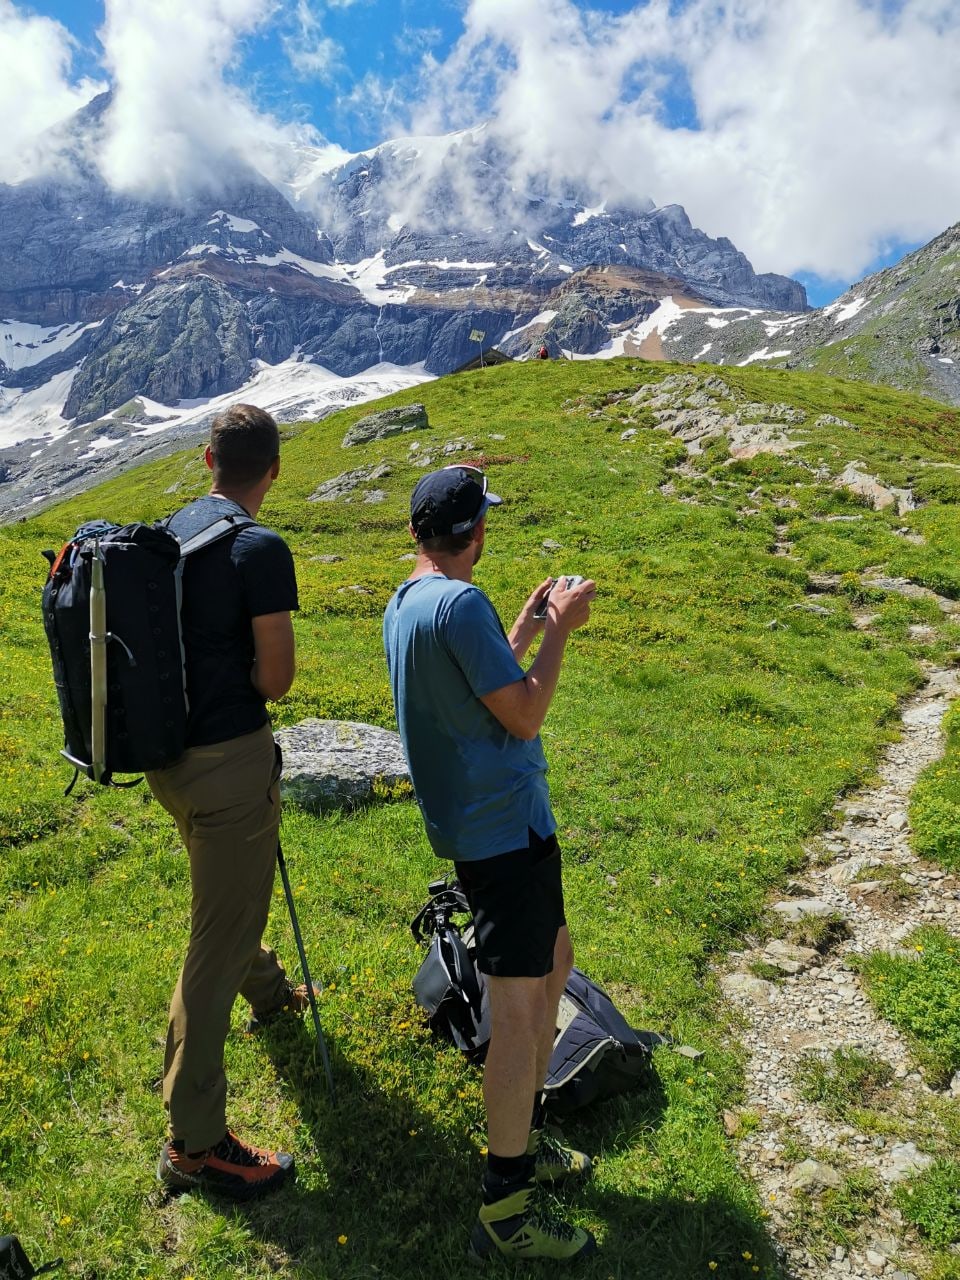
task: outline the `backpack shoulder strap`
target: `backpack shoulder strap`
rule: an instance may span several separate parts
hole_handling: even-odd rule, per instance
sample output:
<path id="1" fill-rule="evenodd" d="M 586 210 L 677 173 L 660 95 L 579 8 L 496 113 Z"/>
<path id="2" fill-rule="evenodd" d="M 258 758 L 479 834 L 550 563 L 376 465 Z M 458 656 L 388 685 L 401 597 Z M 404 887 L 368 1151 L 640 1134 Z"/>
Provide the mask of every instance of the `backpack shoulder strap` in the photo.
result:
<path id="1" fill-rule="evenodd" d="M 257 523 L 254 519 L 249 516 L 232 513 L 218 519 L 212 524 L 201 530 L 181 544 L 181 558 L 185 558 L 212 545 L 229 534 Z"/>

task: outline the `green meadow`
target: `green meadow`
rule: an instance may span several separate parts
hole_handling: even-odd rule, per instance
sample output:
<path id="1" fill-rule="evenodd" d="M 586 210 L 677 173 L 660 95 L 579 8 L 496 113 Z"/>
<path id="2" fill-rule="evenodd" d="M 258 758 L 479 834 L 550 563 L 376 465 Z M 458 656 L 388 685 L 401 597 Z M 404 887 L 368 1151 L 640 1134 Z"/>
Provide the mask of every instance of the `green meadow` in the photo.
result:
<path id="1" fill-rule="evenodd" d="M 803 844 L 827 823 L 837 799 L 871 777 L 880 751 L 897 733 L 898 702 L 923 681 L 923 663 L 955 661 L 960 631 L 931 601 L 880 593 L 860 581 L 873 568 L 960 598 L 960 413 L 910 395 L 824 376 L 747 368 L 718 371 L 747 401 L 784 402 L 807 412 L 809 443 L 787 455 L 732 462 L 720 442 L 678 475 L 685 448 L 617 396 L 678 368 L 629 360 L 512 365 L 440 380 L 392 398 L 426 403 L 430 430 L 343 450 L 342 435 L 370 406 L 285 429 L 282 472 L 259 517 L 289 540 L 299 572 L 298 680 L 273 713 L 278 726 L 312 716 L 394 725 L 379 632 L 383 607 L 408 568 L 407 500 L 425 457 L 456 441 L 468 446 L 438 461 L 480 461 L 505 504 L 489 516 L 487 546 L 476 576 L 509 625 L 531 588 L 550 573 L 594 576 L 599 590 L 590 625 L 574 636 L 543 735 L 564 856 L 568 913 L 579 965 L 609 990 L 632 1021 L 704 1050 L 697 1062 L 659 1049 L 651 1087 L 571 1118 L 566 1132 L 598 1159 L 595 1179 L 568 1201 L 571 1217 L 596 1232 L 603 1248 L 581 1271 L 598 1280 L 773 1280 L 781 1274 L 759 1195 L 740 1172 L 722 1112 L 741 1101 L 742 1043 L 735 1017 L 720 998 L 714 968 L 729 949 L 776 930 L 764 904 L 804 864 Z M 408 795 L 353 812 L 312 815 L 288 805 L 282 835 L 337 1081 L 338 1103 L 331 1106 L 308 1024 L 279 1025 L 251 1038 L 240 1001 L 227 1047 L 230 1122 L 242 1136 L 296 1153 L 298 1180 L 250 1208 L 160 1196 L 153 1170 L 165 1129 L 158 1089 L 168 1002 L 187 940 L 189 874 L 172 823 L 143 787 L 117 792 L 69 782 L 39 609 L 46 547 L 59 547 L 83 519 L 155 519 L 206 490 L 207 474 L 198 449 L 148 466 L 0 532 L 0 1231 L 16 1231 L 37 1257 L 65 1256 L 67 1275 L 89 1279 L 255 1277 L 412 1280 L 473 1274 L 463 1254 L 477 1203 L 484 1139 L 479 1072 L 424 1031 L 409 986 L 421 956 L 407 927 L 438 868 Z M 947 867 L 960 863 L 960 730 L 954 718 L 950 755 L 923 778 L 916 800 L 919 853 Z M 924 505 L 904 517 L 863 506 L 829 479 L 854 459 L 889 484 L 912 487 Z M 909 1027 L 923 1069 L 941 1075 L 960 1066 L 960 1035 L 918 1016 Z M 932 1275 L 958 1277 L 957 1212 L 916 1221 Z M 936 983 L 960 1009 L 958 959 L 938 942 L 912 967 L 913 981 Z M 384 460 L 390 474 L 333 503 L 309 501 L 321 481 Z M 810 572 L 843 575 L 825 616 L 803 609 Z M 279 884 L 267 936 L 294 970 L 296 951 Z M 958 1196 L 958 1165 L 943 1156 L 929 1197 L 935 1208 Z M 797 1221 L 811 1251 L 833 1249 L 828 1229 Z M 883 1013 L 902 1015 L 904 982 L 888 978 Z M 879 1192 L 851 1200 L 855 1223 L 877 1213 Z M 865 604 L 877 618 L 867 630 L 852 625 Z M 793 557 L 773 554 L 780 536 L 793 542 Z M 823 413 L 849 424 L 810 425 Z"/>

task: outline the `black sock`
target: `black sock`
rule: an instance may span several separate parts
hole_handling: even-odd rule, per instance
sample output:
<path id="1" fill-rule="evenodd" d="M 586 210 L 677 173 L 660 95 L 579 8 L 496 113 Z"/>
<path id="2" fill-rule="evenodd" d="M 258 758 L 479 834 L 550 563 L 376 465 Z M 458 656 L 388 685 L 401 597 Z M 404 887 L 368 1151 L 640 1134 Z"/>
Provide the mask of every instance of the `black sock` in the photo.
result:
<path id="1" fill-rule="evenodd" d="M 533 1181 L 536 1158 L 525 1153 L 514 1157 L 501 1157 L 489 1151 L 487 1158 L 487 1166 L 483 1180 L 483 1201 L 488 1204 L 512 1194 L 523 1186 Z"/>

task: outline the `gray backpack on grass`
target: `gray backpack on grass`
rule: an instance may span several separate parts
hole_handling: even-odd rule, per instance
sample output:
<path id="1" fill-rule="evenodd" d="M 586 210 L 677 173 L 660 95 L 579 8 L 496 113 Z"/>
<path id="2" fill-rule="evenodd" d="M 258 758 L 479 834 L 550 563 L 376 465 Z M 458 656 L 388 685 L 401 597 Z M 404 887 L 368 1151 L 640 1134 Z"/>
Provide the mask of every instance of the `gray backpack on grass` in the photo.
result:
<path id="1" fill-rule="evenodd" d="M 652 1056 L 654 1047 L 672 1043 L 659 1033 L 632 1028 L 601 987 L 575 967 L 570 975 L 560 1001 L 557 1030 L 544 1089 L 550 1108 L 557 1112 L 571 1111 L 651 1083 L 655 1077 Z M 470 1060 L 483 1061 L 491 1035 L 485 976 L 476 968 L 472 921 L 466 897 L 456 880 L 436 880 L 429 885 L 430 898 L 411 923 L 414 937 L 429 948 L 413 980 L 414 995 L 434 1033 L 453 1042 Z M 458 925 L 453 916 L 467 916 L 466 922 Z"/>

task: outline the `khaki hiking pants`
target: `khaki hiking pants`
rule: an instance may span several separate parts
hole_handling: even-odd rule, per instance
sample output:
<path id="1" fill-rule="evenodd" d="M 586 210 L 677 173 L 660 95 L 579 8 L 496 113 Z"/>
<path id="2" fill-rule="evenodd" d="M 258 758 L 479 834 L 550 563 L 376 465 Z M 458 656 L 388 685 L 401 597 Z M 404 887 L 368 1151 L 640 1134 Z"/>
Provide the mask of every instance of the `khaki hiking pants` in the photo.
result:
<path id="1" fill-rule="evenodd" d="M 214 745 L 191 748 L 172 766 L 146 774 L 152 793 L 175 820 L 190 860 L 192 894 L 190 944 L 171 1002 L 164 1064 L 163 1095 L 173 1139 L 183 1139 L 187 1153 L 201 1151 L 219 1142 L 226 1130 L 226 1082 L 223 1060 L 232 1007 L 238 992 L 261 1012 L 282 1002 L 286 989 L 286 976 L 274 953 L 260 944 L 272 898 L 280 817 L 278 755 L 269 724 L 250 734 Z"/>

